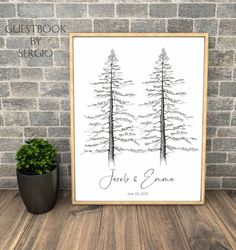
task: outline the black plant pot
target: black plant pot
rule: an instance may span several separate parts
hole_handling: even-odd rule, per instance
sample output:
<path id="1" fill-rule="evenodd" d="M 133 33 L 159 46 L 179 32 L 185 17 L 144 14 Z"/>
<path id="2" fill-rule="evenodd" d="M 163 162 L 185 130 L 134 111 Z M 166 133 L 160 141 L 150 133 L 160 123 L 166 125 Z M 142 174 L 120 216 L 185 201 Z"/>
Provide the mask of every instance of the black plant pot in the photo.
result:
<path id="1" fill-rule="evenodd" d="M 30 213 L 37 214 L 44 213 L 50 210 L 54 207 L 56 201 L 59 183 L 59 169 L 57 165 L 53 170 L 46 174 L 38 175 L 28 175 L 23 173 L 17 169 L 17 179 L 20 193 L 24 203 L 27 209 Z"/>

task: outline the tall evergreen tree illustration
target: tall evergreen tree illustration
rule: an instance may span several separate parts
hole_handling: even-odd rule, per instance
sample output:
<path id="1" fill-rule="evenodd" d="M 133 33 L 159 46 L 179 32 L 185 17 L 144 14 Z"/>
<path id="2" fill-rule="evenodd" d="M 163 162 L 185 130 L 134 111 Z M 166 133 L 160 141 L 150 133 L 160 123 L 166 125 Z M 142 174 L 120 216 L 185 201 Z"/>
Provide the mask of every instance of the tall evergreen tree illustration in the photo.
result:
<path id="1" fill-rule="evenodd" d="M 127 90 L 132 83 L 132 81 L 125 81 L 122 77 L 122 73 L 118 63 L 118 59 L 113 49 L 112 49 L 101 74 L 98 81 L 90 84 L 94 87 L 95 96 L 97 101 L 89 106 L 97 113 L 93 115 L 85 117 L 89 120 L 89 126 L 90 126 L 88 143 L 85 146 L 85 152 L 96 153 L 102 153 L 107 152 L 109 165 L 114 165 L 115 160 L 115 156 L 125 150 L 132 151 L 130 147 L 130 143 L 138 144 L 135 137 L 133 122 L 136 118 L 128 111 L 127 107 L 132 104 L 129 99 L 135 95 L 128 90 Z"/>
<path id="2" fill-rule="evenodd" d="M 150 76 L 150 80 L 144 83 L 147 97 L 148 100 L 144 103 L 142 105 L 146 107 L 148 112 L 140 116 L 143 129 L 142 136 L 148 151 L 150 152 L 155 151 L 160 151 L 160 163 L 166 163 L 168 154 L 176 150 L 193 151 L 198 149 L 191 147 L 192 141 L 197 139 L 188 136 L 187 130 L 188 126 L 185 122 L 191 117 L 180 111 L 180 105 L 183 104 L 183 100 L 186 93 L 180 90 L 180 85 L 184 83 L 184 79 L 176 79 L 173 75 L 172 68 L 169 63 L 169 59 L 164 47 L 155 64 L 154 69 Z"/>

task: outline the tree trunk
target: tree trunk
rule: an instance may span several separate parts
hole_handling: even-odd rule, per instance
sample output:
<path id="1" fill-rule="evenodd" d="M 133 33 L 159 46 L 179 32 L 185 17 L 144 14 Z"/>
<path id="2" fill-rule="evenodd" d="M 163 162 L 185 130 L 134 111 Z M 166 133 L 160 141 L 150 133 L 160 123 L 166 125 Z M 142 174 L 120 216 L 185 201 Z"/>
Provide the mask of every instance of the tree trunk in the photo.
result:
<path id="1" fill-rule="evenodd" d="M 114 133 L 113 116 L 113 91 L 112 86 L 113 82 L 112 77 L 112 67 L 113 65 L 111 63 L 111 71 L 110 88 L 110 99 L 109 116 L 109 142 L 108 155 L 108 159 L 109 165 L 114 165 Z"/>
<path id="2" fill-rule="evenodd" d="M 161 91 L 161 107 L 160 124 L 161 137 L 160 140 L 160 162 L 163 163 L 163 162 L 166 163 L 166 144 L 165 127 L 165 115 L 164 111 L 165 111 L 164 91 L 164 87 L 163 70 L 163 61 L 162 63 L 162 77 L 161 82 L 162 80 Z"/>

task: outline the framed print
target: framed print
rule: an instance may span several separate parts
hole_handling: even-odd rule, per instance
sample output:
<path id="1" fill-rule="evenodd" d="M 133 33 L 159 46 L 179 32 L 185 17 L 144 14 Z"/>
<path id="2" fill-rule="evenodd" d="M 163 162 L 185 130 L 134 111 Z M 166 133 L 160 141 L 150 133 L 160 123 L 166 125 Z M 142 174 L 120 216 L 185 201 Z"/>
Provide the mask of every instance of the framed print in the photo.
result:
<path id="1" fill-rule="evenodd" d="M 71 33 L 70 38 L 70 64 L 71 136 L 72 199 L 72 204 L 204 204 L 205 186 L 205 159 L 206 125 L 207 74 L 208 64 L 208 34 L 202 33 L 160 33 Z"/>

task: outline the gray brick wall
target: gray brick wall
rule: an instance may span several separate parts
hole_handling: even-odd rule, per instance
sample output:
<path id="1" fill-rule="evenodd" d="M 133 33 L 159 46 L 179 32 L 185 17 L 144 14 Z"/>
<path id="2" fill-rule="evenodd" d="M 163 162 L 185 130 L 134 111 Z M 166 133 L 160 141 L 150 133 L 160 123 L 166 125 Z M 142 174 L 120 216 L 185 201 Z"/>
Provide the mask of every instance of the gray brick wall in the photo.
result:
<path id="1" fill-rule="evenodd" d="M 59 149 L 58 161 L 60 165 L 61 181 L 61 188 L 70 188 L 69 115 L 69 45 L 68 32 L 206 32 L 210 33 L 208 101 L 207 154 L 207 189 L 236 189 L 236 101 L 236 5 L 235 0 L 124 0 L 72 0 L 68 2 L 64 0 L 36 0 L 32 1 L 16 0 L 0 0 L 0 188 L 16 188 L 15 165 L 15 153 L 22 143 L 29 138 L 36 137 L 45 137 Z M 4 30 L 7 24 L 33 25 L 53 24 L 66 25 L 66 33 L 51 33 L 9 34 Z M 16 56 L 19 48 L 24 49 L 52 49 L 54 53 L 53 57 L 35 58 L 27 59 Z M 30 45 L 29 36 L 39 36 L 41 40 L 39 45 Z"/>

